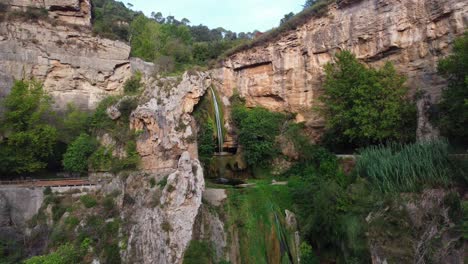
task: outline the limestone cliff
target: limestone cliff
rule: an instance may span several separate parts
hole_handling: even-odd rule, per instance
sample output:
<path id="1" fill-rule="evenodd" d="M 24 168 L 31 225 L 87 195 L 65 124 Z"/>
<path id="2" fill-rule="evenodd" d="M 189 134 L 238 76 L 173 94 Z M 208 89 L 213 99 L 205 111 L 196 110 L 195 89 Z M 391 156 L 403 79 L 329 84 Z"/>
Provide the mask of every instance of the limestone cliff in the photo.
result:
<path id="1" fill-rule="evenodd" d="M 323 66 L 332 59 L 334 53 L 345 49 L 350 50 L 362 61 L 374 66 L 379 66 L 388 61 L 393 62 L 398 71 L 408 76 L 408 84 L 413 91 L 422 90 L 426 94 L 418 104 L 419 112 L 418 137 L 427 136 L 434 132 L 424 115 L 428 104 L 436 102 L 439 98 L 441 89 L 446 84 L 436 73 L 437 61 L 450 52 L 451 43 L 455 37 L 463 33 L 468 25 L 468 2 L 463 0 L 358 0 L 356 1 L 338 1 L 341 3 L 330 5 L 326 14 L 312 18 L 297 29 L 287 32 L 268 42 L 234 54 L 224 61 L 224 67 L 218 72 L 221 83 L 220 88 L 225 96 L 230 96 L 236 88 L 247 100 L 248 105 L 259 105 L 272 110 L 298 113 L 297 121 L 306 121 L 309 128 L 320 128 L 323 122 L 311 108 L 317 104 L 323 79 Z"/>
<path id="2" fill-rule="evenodd" d="M 129 58 L 130 48 L 126 43 L 101 38 L 93 36 L 91 28 L 90 2 L 85 0 L 42 1 L 10 0 L 8 12 L 29 7 L 41 7 L 49 10 L 48 17 L 35 21 L 29 21 L 13 16 L 9 16 L 0 23 L 0 96 L 7 94 L 10 88 L 13 79 L 34 78 L 43 82 L 45 90 L 49 92 L 54 98 L 57 108 L 62 109 L 71 102 L 83 109 L 93 109 L 100 100 L 109 94 L 116 94 L 122 91 L 123 83 L 131 74 Z"/>

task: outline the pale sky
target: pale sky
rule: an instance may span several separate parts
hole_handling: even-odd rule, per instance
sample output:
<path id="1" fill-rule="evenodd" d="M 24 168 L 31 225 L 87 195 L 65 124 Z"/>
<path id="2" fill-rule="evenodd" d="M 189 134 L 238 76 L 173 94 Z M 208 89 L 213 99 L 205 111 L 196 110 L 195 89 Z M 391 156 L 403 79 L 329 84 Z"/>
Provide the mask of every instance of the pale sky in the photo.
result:
<path id="1" fill-rule="evenodd" d="M 260 31 L 265 31 L 277 26 L 286 13 L 292 12 L 297 13 L 302 10 L 302 6 L 306 0 L 226 0 L 222 1 L 216 0 L 121 0 L 124 4 L 131 3 L 134 5 L 133 10 L 142 11 L 149 16 L 152 11 L 162 13 L 164 17 L 171 15 L 180 20 L 185 17 L 190 20 L 192 25 L 204 24 L 210 28 L 222 27 L 235 32 L 250 32 L 256 29 Z"/>

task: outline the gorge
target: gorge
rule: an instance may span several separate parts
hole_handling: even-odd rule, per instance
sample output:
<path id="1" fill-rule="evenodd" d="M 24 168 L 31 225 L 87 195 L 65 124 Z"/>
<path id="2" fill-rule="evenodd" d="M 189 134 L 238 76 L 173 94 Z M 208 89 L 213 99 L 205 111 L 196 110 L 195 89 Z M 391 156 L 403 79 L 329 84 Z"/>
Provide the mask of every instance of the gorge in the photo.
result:
<path id="1" fill-rule="evenodd" d="M 438 62 L 452 53 L 454 40 L 466 32 L 468 24 L 468 2 L 463 0 L 348 0 L 328 1 L 323 7 L 301 17 L 301 22 L 294 21 L 289 29 L 269 32 L 228 52 L 211 69 L 190 69 L 178 75 L 162 72 L 156 63 L 132 57 L 131 42 L 100 37 L 93 30 L 93 0 L 6 0 L 0 4 L 0 98 L 7 98 L 16 80 L 37 80 L 52 99 L 52 105 L 58 116 L 65 116 L 71 104 L 92 116 L 102 112 L 106 122 L 98 119 L 88 131 L 106 156 L 120 164 L 137 155 L 137 168 L 114 171 L 110 161 L 85 171 L 92 186 L 73 186 L 63 192 L 58 185 L 47 188 L 30 183 L 7 186 L 0 184 L 0 235 L 12 241 L 0 243 L 5 263 L 17 263 L 31 257 L 53 253 L 64 245 L 71 245 L 76 252 L 83 248 L 82 263 L 404 263 L 461 263 L 467 258 L 465 230 L 459 231 L 461 204 L 468 198 L 465 184 L 451 184 L 424 189 L 419 192 L 402 192 L 388 199 L 367 201 L 375 198 L 356 174 L 346 172 L 346 164 L 359 167 L 359 161 L 342 159 L 339 169 L 337 158 L 321 152 L 309 160 L 303 157 L 299 146 L 319 145 L 326 127 L 326 121 L 317 109 L 324 94 L 325 68 L 340 51 L 348 50 L 362 63 L 371 67 L 382 67 L 390 61 L 398 73 L 404 73 L 407 78 L 406 84 L 417 107 L 417 140 L 431 139 L 439 136 L 439 130 L 431 123 L 430 114 L 448 83 L 437 71 Z M 341 252 L 333 257 L 331 244 L 318 242 L 312 246 L 302 242 L 319 238 L 305 235 L 313 227 L 301 225 L 304 217 L 294 199 L 308 190 L 299 189 L 304 183 L 294 177 L 286 178 L 301 162 L 317 165 L 309 174 L 322 173 L 324 178 L 339 175 L 339 184 L 328 182 L 321 189 L 331 188 L 336 197 L 317 196 L 309 202 L 322 199 L 331 204 L 317 209 L 325 211 L 333 205 L 340 205 L 334 215 L 347 214 L 354 229 L 345 234 L 357 237 L 355 243 L 346 237 L 339 241 Z M 243 156 L 248 150 L 242 143 L 242 129 L 232 113 L 245 108 L 242 118 L 260 126 L 273 119 L 278 131 L 271 130 L 255 139 L 261 141 L 270 135 L 277 147 L 274 158 L 265 161 L 272 166 L 268 171 L 252 166 L 253 160 Z M 223 177 L 246 181 L 243 186 L 227 187 L 214 181 Z M 125 91 L 135 77 L 138 81 L 137 92 Z M 301 133 L 288 138 L 287 133 L 300 125 Z M 263 115 L 250 119 L 247 113 L 256 109 Z M 307 260 L 307 252 L 317 254 L 321 260 Z M 45 10 L 45 14 L 31 18 L 32 10 Z M 113 123 L 112 129 L 96 129 L 107 122 Z M 349 204 L 363 206 L 355 210 L 345 211 Z M 9 135 L 0 130 L 0 144 Z M 17 248 L 21 248 L 21 257 L 12 256 Z M 348 224 L 341 217 L 337 229 Z M 328 225 L 315 222 L 318 227 L 328 230 Z M 366 232 L 356 231 L 360 225 L 366 226 Z M 464 178 L 461 166 L 456 177 Z M 107 98 L 113 98 L 102 110 Z M 352 251 L 366 256 L 360 259 Z"/>

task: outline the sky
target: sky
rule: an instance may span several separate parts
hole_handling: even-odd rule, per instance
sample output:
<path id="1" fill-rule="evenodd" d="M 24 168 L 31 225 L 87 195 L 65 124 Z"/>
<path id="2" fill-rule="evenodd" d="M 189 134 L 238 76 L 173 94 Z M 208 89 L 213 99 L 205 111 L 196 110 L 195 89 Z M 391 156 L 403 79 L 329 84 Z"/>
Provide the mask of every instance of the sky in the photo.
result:
<path id="1" fill-rule="evenodd" d="M 130 3 L 134 5 L 133 10 L 142 11 L 149 16 L 152 11 L 162 13 L 164 17 L 171 15 L 180 20 L 185 17 L 190 20 L 192 25 L 204 24 L 210 28 L 222 27 L 233 32 L 251 32 L 256 29 L 263 32 L 279 25 L 279 21 L 289 12 L 297 13 L 302 10 L 302 6 L 306 0 L 205 0 L 120 0 L 125 4 Z"/>

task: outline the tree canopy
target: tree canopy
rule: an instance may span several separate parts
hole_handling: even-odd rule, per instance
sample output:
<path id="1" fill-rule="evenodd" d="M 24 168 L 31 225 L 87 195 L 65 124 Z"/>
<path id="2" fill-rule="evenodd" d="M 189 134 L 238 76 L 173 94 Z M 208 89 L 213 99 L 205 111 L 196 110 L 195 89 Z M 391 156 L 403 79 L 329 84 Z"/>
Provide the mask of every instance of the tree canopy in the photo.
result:
<path id="1" fill-rule="evenodd" d="M 415 105 L 406 96 L 408 89 L 404 84 L 407 78 L 398 74 L 391 63 L 386 63 L 381 69 L 368 68 L 357 60 L 355 56 L 347 50 L 337 54 L 334 62 L 326 65 L 325 70 L 326 75 L 324 85 L 325 92 L 322 98 L 324 112 L 327 121 L 328 139 L 337 144 L 352 144 L 356 146 L 363 146 L 390 141 L 409 142 L 415 137 L 416 111 Z"/>
<path id="2" fill-rule="evenodd" d="M 46 167 L 48 159 L 53 153 L 57 138 L 57 130 L 52 126 L 48 122 L 53 114 L 51 107 L 51 99 L 43 92 L 42 85 L 34 81 L 16 81 L 10 93 L 5 99 L 3 103 L 5 109 L 0 127 L 3 135 L 3 139 L 0 138 L 0 172 L 15 173 L 19 174 L 27 172 L 35 172 Z"/>

